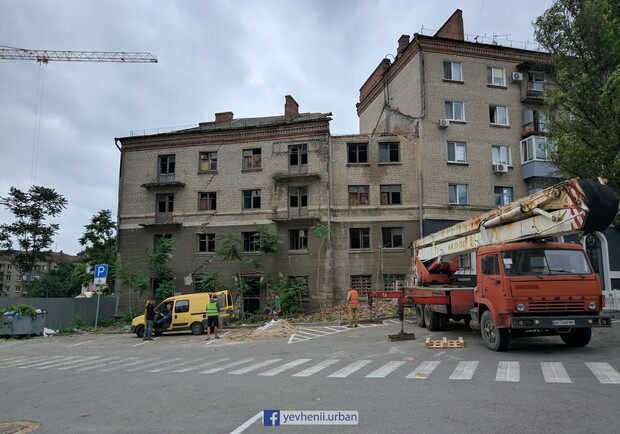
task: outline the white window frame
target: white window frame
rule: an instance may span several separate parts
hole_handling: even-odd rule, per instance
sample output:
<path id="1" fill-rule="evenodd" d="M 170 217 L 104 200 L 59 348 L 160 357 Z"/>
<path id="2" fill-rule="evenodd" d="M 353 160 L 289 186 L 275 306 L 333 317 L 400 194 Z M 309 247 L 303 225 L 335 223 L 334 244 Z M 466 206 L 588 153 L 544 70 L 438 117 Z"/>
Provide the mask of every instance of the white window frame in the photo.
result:
<path id="1" fill-rule="evenodd" d="M 463 82 L 463 75 L 462 64 L 461 62 L 447 61 L 443 61 L 443 76 L 444 80 Z M 445 68 L 449 64 L 449 71 Z M 448 77 L 447 75 L 446 72 L 450 72 Z"/>
<path id="2" fill-rule="evenodd" d="M 448 162 L 453 163 L 467 163 L 467 147 L 465 142 L 455 141 L 447 141 L 448 151 Z M 451 160 L 450 155 L 452 151 L 453 158 Z M 462 154 L 462 158 L 458 157 Z"/>
<path id="3" fill-rule="evenodd" d="M 509 125 L 508 108 L 507 106 L 495 105 L 489 105 L 489 122 L 494 125 Z M 502 110 L 504 118 L 501 118 Z"/>
<path id="4" fill-rule="evenodd" d="M 449 201 L 448 201 L 450 205 L 469 205 L 468 188 L 468 184 L 454 184 L 450 183 L 449 186 Z M 461 202 L 461 196 L 464 189 L 465 200 Z M 454 200 L 450 197 L 454 194 Z"/>
<path id="5" fill-rule="evenodd" d="M 445 118 L 454 121 L 461 122 L 465 122 L 465 110 L 463 101 L 445 101 L 444 110 Z M 456 116 L 458 111 L 460 111 L 460 117 Z M 458 107 L 458 110 L 454 109 Z"/>
<path id="6" fill-rule="evenodd" d="M 548 161 L 548 148 L 549 144 L 547 138 L 543 136 L 537 136 L 533 135 L 528 137 L 520 142 L 521 158 L 522 164 L 532 161 Z M 537 145 L 542 144 L 542 149 Z M 545 155 L 541 155 L 542 152 Z"/>
<path id="7" fill-rule="evenodd" d="M 499 67 L 487 66 L 487 85 L 494 86 L 505 87 L 506 83 L 505 68 Z"/>
<path id="8" fill-rule="evenodd" d="M 512 165 L 511 154 L 511 147 L 507 145 L 492 145 L 492 164 L 505 163 L 510 166 Z"/>
<path id="9" fill-rule="evenodd" d="M 495 206 L 501 206 L 506 205 L 514 201 L 514 188 L 507 186 L 494 186 L 494 200 Z M 507 200 L 507 192 L 509 192 L 510 200 Z M 498 204 L 498 194 L 501 199 Z M 502 191 L 498 193 L 497 189 L 502 189 Z"/>

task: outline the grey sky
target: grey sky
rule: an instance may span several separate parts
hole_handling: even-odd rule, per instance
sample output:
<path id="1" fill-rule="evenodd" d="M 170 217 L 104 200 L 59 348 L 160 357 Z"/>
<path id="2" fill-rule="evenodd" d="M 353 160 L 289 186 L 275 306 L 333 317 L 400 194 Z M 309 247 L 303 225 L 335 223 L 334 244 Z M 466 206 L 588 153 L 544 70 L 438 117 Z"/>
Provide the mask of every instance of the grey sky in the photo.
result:
<path id="1" fill-rule="evenodd" d="M 57 221 L 62 226 L 52 249 L 75 255 L 80 249 L 78 241 L 91 217 L 102 209 L 111 209 L 116 216 L 119 160 L 113 137 L 126 137 L 134 130 L 190 125 L 213 120 L 215 112 L 232 111 L 236 118 L 283 115 L 284 95 L 291 94 L 300 105 L 300 112 L 333 112 L 332 134 L 357 134 L 358 122 L 355 109 L 361 85 L 386 54 L 395 54 L 399 35 L 419 32 L 421 28 L 438 29 L 457 8 L 463 9 L 465 33 L 533 41 L 532 22 L 551 5 L 551 0 L 514 2 L 473 0 L 461 1 L 437 0 L 263 0 L 93 1 L 89 0 L 55 1 L 0 0 L 0 45 L 28 49 L 106 51 L 146 51 L 158 56 L 158 64 L 51 62 L 43 67 L 35 61 L 0 60 L 0 196 L 6 196 L 11 185 L 26 191 L 33 184 L 54 188 L 68 200 L 68 207 Z M 13 218 L 6 209 L 0 209 L 0 222 L 10 222 Z M 38 89 L 42 89 L 41 117 L 36 117 Z"/>

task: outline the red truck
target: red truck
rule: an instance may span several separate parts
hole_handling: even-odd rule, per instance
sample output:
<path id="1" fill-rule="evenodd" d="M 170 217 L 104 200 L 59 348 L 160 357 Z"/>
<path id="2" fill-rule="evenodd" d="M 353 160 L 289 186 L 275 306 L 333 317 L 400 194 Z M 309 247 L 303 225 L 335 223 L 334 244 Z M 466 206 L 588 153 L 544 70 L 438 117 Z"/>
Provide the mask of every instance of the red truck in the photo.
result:
<path id="1" fill-rule="evenodd" d="M 538 335 L 559 335 L 568 346 L 585 346 L 590 342 L 592 327 L 611 327 L 611 318 L 601 314 L 605 301 L 598 275 L 594 272 L 582 244 L 557 242 L 558 237 L 575 234 L 581 236 L 607 228 L 618 212 L 618 201 L 614 192 L 601 180 L 595 181 L 574 178 L 417 240 L 410 244 L 413 254 L 413 284 L 398 291 L 374 292 L 369 295 L 369 303 L 378 298 L 397 298 L 401 314 L 406 306 L 414 307 L 418 325 L 432 331 L 445 329 L 449 319 L 464 322 L 480 333 L 488 348 L 495 351 L 507 350 L 511 338 Z M 475 286 L 459 286 L 458 256 L 475 251 Z"/>

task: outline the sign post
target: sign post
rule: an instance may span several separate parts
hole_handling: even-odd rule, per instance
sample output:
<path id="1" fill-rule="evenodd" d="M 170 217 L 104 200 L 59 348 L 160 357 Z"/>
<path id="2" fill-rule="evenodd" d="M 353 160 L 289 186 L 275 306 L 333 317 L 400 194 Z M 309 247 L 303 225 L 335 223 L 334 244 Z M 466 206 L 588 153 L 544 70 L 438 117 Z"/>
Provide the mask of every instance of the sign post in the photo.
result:
<path id="1" fill-rule="evenodd" d="M 96 317 L 95 321 L 95 325 L 94 329 L 96 330 L 97 328 L 100 300 L 101 291 L 101 287 L 106 284 L 107 280 L 108 268 L 108 264 L 96 264 L 94 272 L 94 285 L 98 286 L 97 297 L 98 295 L 97 302 Z"/>

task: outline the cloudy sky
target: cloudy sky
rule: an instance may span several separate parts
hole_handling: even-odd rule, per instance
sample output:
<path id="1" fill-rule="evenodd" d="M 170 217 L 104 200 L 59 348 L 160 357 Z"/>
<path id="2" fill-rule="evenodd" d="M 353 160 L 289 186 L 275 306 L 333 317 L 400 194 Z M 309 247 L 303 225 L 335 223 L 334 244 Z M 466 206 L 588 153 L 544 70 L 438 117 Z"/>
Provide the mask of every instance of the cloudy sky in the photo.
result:
<path id="1" fill-rule="evenodd" d="M 465 34 L 533 42 L 533 21 L 551 5 L 551 0 L 524 0 L 517 2 L 474 0 L 183 0 L 154 1 L 60 0 L 0 0 L 0 45 L 25 49 L 150 52 L 158 58 L 158 64 L 54 62 L 45 65 L 23 60 L 0 60 L 0 195 L 5 198 L 11 186 L 26 190 L 33 184 L 53 188 L 68 200 L 68 207 L 56 221 L 61 227 L 52 249 L 75 255 L 80 249 L 78 241 L 91 217 L 104 208 L 116 215 L 119 163 L 119 154 L 113 138 L 129 136 L 131 131 L 178 126 L 194 126 L 203 121 L 213 121 L 215 112 L 234 111 L 235 118 L 283 115 L 284 95 L 291 94 L 300 105 L 300 112 L 333 112 L 332 134 L 351 134 L 359 132 L 355 108 L 361 85 L 384 57 L 395 54 L 398 38 L 403 34 L 411 35 L 424 29 L 438 29 L 457 8 L 463 9 Z M 13 220 L 7 209 L 0 209 L 0 222 L 7 223 Z"/>

